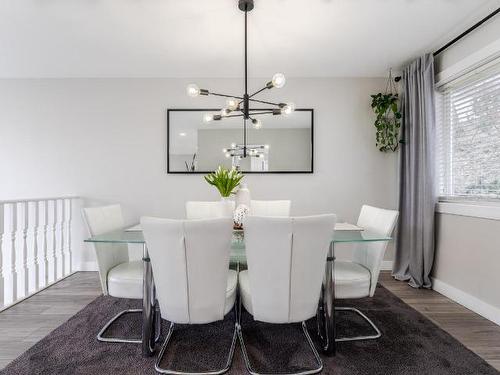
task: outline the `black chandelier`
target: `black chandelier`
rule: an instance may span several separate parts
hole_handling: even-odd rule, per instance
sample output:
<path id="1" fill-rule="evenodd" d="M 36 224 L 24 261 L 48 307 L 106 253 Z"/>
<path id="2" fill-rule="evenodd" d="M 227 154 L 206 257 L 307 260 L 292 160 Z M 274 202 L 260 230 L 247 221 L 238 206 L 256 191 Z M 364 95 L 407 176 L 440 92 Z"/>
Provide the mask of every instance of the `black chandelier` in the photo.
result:
<path id="1" fill-rule="evenodd" d="M 244 34 L 245 68 L 245 75 L 244 80 L 245 92 L 242 96 L 238 96 L 216 93 L 205 89 L 201 89 L 195 84 L 189 84 L 187 87 L 187 93 L 190 97 L 205 96 L 217 96 L 227 98 L 226 103 L 226 107 L 222 109 L 219 114 L 207 113 L 203 115 L 203 122 L 208 123 L 214 121 L 219 121 L 225 118 L 238 117 L 243 117 L 243 136 L 242 157 L 255 156 L 253 152 L 247 152 L 247 121 L 251 121 L 253 128 L 259 130 L 262 126 L 262 121 L 256 117 L 263 115 L 290 115 L 295 109 L 294 103 L 277 103 L 255 99 L 255 96 L 268 89 L 277 88 L 281 88 L 286 84 L 285 76 L 281 73 L 276 73 L 268 83 L 262 88 L 251 94 L 248 94 L 248 69 L 247 46 L 247 15 L 254 7 L 254 0 L 239 0 L 238 6 L 240 10 L 245 13 L 244 24 L 245 30 Z M 260 103 L 276 107 L 271 109 L 254 109 L 250 108 L 250 103 Z"/>

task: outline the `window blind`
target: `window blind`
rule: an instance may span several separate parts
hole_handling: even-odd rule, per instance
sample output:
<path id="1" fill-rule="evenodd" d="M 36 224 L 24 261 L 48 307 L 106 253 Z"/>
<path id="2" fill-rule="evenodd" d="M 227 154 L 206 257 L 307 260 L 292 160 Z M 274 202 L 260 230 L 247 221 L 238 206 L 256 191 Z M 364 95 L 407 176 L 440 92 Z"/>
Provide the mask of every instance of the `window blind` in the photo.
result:
<path id="1" fill-rule="evenodd" d="M 438 123 L 437 132 L 437 172 L 439 183 L 440 196 L 449 198 L 460 197 L 495 199 L 500 199 L 500 64 L 496 63 L 490 67 L 440 88 L 438 93 L 436 107 Z"/>

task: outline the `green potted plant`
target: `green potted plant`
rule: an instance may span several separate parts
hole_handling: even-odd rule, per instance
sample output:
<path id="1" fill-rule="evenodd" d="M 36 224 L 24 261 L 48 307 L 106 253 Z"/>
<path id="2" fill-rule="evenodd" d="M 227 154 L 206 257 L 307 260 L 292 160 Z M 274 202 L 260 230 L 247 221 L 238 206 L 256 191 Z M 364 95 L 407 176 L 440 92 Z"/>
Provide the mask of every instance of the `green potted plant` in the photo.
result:
<path id="1" fill-rule="evenodd" d="M 401 113 L 398 108 L 399 98 L 397 93 L 379 93 L 371 96 L 372 100 L 371 106 L 377 116 L 374 125 L 376 128 L 376 145 L 380 151 L 385 152 L 391 151 L 394 152 L 397 150 L 399 143 L 399 132 L 401 124 Z"/>
<path id="2" fill-rule="evenodd" d="M 217 170 L 204 176 L 205 180 L 211 185 L 216 187 L 220 194 L 223 199 L 227 199 L 229 197 L 233 194 L 235 194 L 235 190 L 239 185 L 244 176 L 238 171 L 234 168 L 230 169 L 224 168 L 226 167 L 219 166 Z"/>

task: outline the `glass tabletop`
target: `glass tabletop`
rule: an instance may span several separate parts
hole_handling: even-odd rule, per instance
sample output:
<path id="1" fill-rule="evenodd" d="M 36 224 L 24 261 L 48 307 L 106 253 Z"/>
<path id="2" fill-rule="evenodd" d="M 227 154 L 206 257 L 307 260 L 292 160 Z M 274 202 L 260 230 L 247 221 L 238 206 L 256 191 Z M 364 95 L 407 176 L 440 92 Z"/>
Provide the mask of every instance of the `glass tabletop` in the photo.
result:
<path id="1" fill-rule="evenodd" d="M 124 229 L 120 229 L 91 237 L 85 240 L 85 242 L 100 243 L 122 243 L 143 244 L 144 242 L 142 231 L 128 231 Z M 337 243 L 363 242 L 386 241 L 390 241 L 392 237 L 385 236 L 366 230 L 359 231 L 349 230 L 337 230 L 336 232 L 332 231 L 332 242 Z M 238 248 L 244 248 L 244 235 L 242 230 L 235 230 L 233 233 L 233 247 Z"/>
<path id="2" fill-rule="evenodd" d="M 85 240 L 85 242 L 98 243 L 117 243 L 140 244 L 144 244 L 144 239 L 142 231 L 127 231 L 126 228 L 117 230 L 94 236 Z M 332 231 L 332 243 L 347 243 L 385 241 L 391 240 L 391 237 L 385 236 L 365 230 L 360 231 L 346 230 Z M 244 232 L 241 230 L 234 230 L 231 249 L 231 262 L 238 262 L 242 263 L 246 262 L 245 246 L 244 239 Z"/>

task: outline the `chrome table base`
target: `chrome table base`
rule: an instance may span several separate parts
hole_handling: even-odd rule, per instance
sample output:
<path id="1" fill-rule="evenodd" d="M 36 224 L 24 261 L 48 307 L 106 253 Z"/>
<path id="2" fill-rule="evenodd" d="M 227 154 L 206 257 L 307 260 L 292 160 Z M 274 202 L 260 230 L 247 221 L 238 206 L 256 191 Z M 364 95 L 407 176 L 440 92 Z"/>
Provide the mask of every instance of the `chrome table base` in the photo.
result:
<path id="1" fill-rule="evenodd" d="M 152 269 L 146 244 L 144 242 L 143 247 L 143 307 L 142 311 L 143 313 L 142 344 L 142 352 L 144 356 L 152 356 L 155 350 L 155 338 L 153 332 L 160 330 L 157 326 L 161 325 L 161 319 L 159 316 L 159 310 L 157 307 L 153 277 Z"/>
<path id="2" fill-rule="evenodd" d="M 334 304 L 335 298 L 335 289 L 334 266 L 335 257 L 334 254 L 334 243 L 331 242 L 328 253 L 325 269 L 325 276 L 323 281 L 317 313 L 317 329 L 318 335 L 322 342 L 323 349 L 323 353 L 328 356 L 332 356 L 336 354 L 335 335 L 335 308 Z"/>

